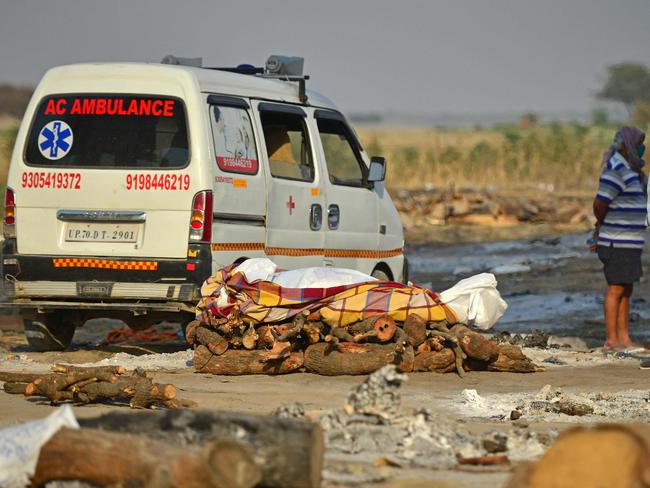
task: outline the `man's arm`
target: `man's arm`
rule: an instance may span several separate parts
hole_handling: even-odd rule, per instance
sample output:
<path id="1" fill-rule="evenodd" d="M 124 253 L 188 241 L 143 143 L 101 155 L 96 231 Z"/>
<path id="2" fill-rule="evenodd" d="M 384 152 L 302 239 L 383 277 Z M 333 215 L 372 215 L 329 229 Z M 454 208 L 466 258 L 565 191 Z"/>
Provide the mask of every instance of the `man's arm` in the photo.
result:
<path id="1" fill-rule="evenodd" d="M 609 207 L 609 203 L 601 199 L 595 198 L 593 204 L 593 212 L 596 219 L 596 228 L 600 227 L 608 212 Z"/>

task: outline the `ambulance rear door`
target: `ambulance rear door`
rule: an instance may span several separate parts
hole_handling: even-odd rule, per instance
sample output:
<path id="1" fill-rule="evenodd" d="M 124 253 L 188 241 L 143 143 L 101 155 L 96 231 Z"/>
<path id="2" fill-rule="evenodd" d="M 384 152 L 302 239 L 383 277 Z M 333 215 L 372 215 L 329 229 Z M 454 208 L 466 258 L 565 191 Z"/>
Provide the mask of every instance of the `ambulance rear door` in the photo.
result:
<path id="1" fill-rule="evenodd" d="M 188 118 L 183 100 L 170 96 L 104 93 L 51 95 L 44 97 L 38 105 L 26 138 L 23 157 L 12 165 L 9 183 L 15 193 L 17 250 L 19 254 L 70 257 L 95 256 L 174 258 L 186 259 L 190 217 L 194 194 L 203 189 L 198 164 L 193 164 L 189 138 Z M 95 261 L 74 261 L 75 266 L 99 267 Z M 60 259 L 57 265 L 66 266 L 72 261 Z"/>

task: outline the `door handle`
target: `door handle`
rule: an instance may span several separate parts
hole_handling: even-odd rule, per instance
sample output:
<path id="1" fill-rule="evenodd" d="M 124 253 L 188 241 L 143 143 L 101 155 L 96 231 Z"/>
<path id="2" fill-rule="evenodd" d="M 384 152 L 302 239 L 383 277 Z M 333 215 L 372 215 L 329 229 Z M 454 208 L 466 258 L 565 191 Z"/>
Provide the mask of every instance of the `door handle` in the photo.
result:
<path id="1" fill-rule="evenodd" d="M 322 206 L 319 204 L 312 204 L 311 206 L 309 219 L 310 229 L 314 231 L 320 230 L 322 225 L 322 221 L 323 215 Z"/>
<path id="2" fill-rule="evenodd" d="M 331 204 L 328 208 L 328 227 L 330 230 L 334 230 L 338 229 L 340 220 L 340 207 L 336 204 Z"/>

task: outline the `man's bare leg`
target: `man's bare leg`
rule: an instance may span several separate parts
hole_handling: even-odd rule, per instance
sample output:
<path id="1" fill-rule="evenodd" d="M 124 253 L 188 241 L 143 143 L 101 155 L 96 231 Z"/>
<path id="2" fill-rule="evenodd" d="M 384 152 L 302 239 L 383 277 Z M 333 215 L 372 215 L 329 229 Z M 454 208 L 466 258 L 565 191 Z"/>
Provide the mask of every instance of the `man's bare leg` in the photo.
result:
<path id="1" fill-rule="evenodd" d="M 624 286 L 623 294 L 622 294 L 619 305 L 617 321 L 617 335 L 620 348 L 621 347 L 637 347 L 638 345 L 632 342 L 629 336 L 629 308 L 630 300 L 633 290 L 633 284 L 629 284 Z"/>
<path id="2" fill-rule="evenodd" d="M 608 285 L 607 291 L 605 295 L 604 306 L 604 314 L 606 329 L 606 341 L 604 345 L 605 349 L 612 349 L 620 347 L 617 324 L 619 313 L 619 308 L 624 291 L 624 285 Z"/>

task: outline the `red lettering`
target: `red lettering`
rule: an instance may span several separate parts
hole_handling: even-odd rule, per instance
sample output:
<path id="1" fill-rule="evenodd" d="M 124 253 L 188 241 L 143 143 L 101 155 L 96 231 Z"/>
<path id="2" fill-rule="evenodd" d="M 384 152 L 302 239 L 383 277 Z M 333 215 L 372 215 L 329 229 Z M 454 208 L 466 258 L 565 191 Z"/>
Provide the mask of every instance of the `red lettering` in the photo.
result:
<path id="1" fill-rule="evenodd" d="M 63 99 L 59 99 L 56 105 L 56 111 L 57 115 L 64 115 L 66 111 L 67 100 Z"/>
<path id="2" fill-rule="evenodd" d="M 118 114 L 121 115 L 127 115 L 127 111 L 126 110 L 124 107 L 124 100 L 122 99 L 117 100 L 119 103 L 119 107 Z"/>
<path id="3" fill-rule="evenodd" d="M 107 114 L 110 115 L 116 115 L 117 113 L 117 100 L 115 99 L 111 99 L 107 100 Z"/>
<path id="4" fill-rule="evenodd" d="M 173 115 L 174 107 L 174 101 L 172 100 L 165 100 L 164 105 L 163 116 L 170 117 L 174 116 Z"/>
<path id="5" fill-rule="evenodd" d="M 150 99 L 144 99 L 140 100 L 140 115 L 142 116 L 147 115 L 148 117 L 151 113 L 151 110 L 152 100 Z"/>
<path id="6" fill-rule="evenodd" d="M 137 100 L 131 100 L 128 110 L 127 115 L 137 115 L 138 113 L 138 105 Z"/>
<path id="7" fill-rule="evenodd" d="M 96 106 L 95 115 L 104 115 L 106 112 L 106 103 L 107 103 L 106 99 L 97 99 L 96 102 Z"/>
<path id="8" fill-rule="evenodd" d="M 55 114 L 56 107 L 55 106 L 54 100 L 51 99 L 47 101 L 47 103 L 46 108 L 44 114 L 45 112 L 45 115 Z"/>
<path id="9" fill-rule="evenodd" d="M 152 102 L 152 109 L 151 111 L 152 115 L 157 116 L 161 116 L 162 114 L 162 107 L 163 103 L 162 100 L 156 100 Z M 155 107 L 158 106 L 158 108 Z"/>
<path id="10" fill-rule="evenodd" d="M 73 105 L 70 112 L 71 115 L 76 114 L 81 114 L 81 103 L 79 99 L 75 99 L 73 103 Z"/>
<path id="11" fill-rule="evenodd" d="M 94 114 L 95 111 L 96 99 L 83 99 L 83 103 L 82 112 L 80 113 L 87 114 Z"/>

